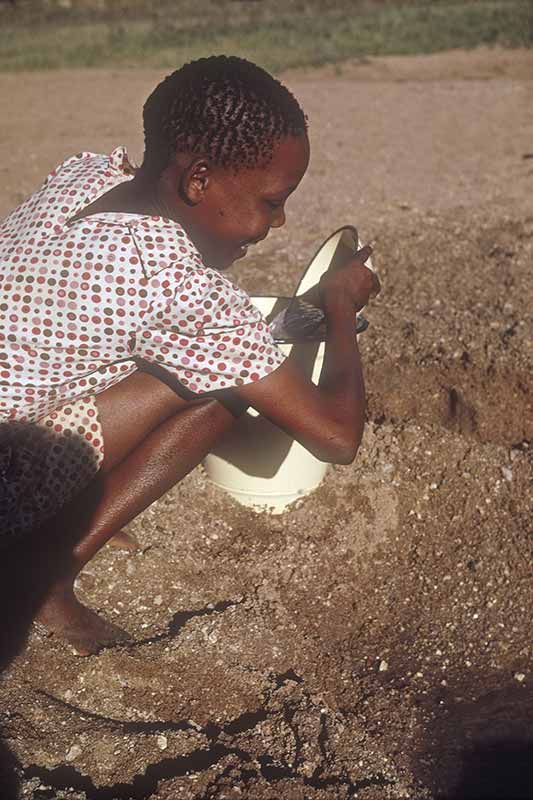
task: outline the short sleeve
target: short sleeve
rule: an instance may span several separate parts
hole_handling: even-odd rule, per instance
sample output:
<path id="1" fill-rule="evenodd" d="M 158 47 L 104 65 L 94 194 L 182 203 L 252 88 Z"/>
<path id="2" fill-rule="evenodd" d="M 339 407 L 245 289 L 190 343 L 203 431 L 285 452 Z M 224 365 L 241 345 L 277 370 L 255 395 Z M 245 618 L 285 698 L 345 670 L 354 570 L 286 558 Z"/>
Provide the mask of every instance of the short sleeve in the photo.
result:
<path id="1" fill-rule="evenodd" d="M 235 387 L 260 380 L 281 365 L 286 357 L 274 342 L 267 324 L 246 293 L 217 272 L 208 268 L 190 270 L 184 279 L 176 286 L 158 276 L 161 290 L 152 300 L 141 329 L 137 331 L 134 352 L 136 356 L 163 367 L 191 391 L 198 394 Z"/>

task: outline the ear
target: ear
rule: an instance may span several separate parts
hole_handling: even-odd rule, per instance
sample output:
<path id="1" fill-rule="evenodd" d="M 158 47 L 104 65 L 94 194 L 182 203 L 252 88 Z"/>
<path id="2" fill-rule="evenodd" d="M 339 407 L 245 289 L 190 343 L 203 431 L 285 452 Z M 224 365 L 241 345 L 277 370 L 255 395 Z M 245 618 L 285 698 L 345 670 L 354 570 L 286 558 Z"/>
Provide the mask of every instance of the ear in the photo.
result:
<path id="1" fill-rule="evenodd" d="M 194 158 L 182 171 L 179 184 L 179 192 L 180 196 L 185 203 L 190 206 L 195 206 L 202 202 L 209 187 L 212 177 L 212 166 L 207 158 Z"/>

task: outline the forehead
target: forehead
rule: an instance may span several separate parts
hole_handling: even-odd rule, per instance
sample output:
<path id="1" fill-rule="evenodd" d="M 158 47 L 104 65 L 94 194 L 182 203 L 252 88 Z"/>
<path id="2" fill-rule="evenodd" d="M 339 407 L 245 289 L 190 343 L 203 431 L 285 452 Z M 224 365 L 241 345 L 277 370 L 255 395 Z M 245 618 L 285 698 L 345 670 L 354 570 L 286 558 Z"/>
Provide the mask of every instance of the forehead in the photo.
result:
<path id="1" fill-rule="evenodd" d="M 271 160 L 267 168 L 273 178 L 283 178 L 294 181 L 299 182 L 306 170 L 308 165 L 310 156 L 309 143 L 307 135 L 290 136 L 280 140 L 275 143 Z"/>
<path id="2" fill-rule="evenodd" d="M 287 136 L 275 142 L 273 148 L 272 157 L 265 165 L 238 170 L 234 175 L 238 182 L 249 189 L 254 188 L 259 191 L 282 194 L 293 190 L 298 184 L 302 178 L 308 166 L 310 153 L 308 137 L 304 135 L 299 136 Z"/>

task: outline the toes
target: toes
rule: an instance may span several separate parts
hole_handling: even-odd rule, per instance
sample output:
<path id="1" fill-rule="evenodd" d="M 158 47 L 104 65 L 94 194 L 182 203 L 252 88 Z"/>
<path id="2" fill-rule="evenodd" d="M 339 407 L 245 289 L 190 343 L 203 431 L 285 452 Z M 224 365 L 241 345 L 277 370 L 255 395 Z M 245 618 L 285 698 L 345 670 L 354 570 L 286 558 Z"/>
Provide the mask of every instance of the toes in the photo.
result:
<path id="1" fill-rule="evenodd" d="M 125 643 L 132 640 L 131 639 L 130 635 L 123 629 L 117 626 L 109 624 L 105 633 L 105 634 L 98 638 L 102 646 L 110 646 L 116 644 Z"/>
<path id="2" fill-rule="evenodd" d="M 129 634 L 123 629 L 105 620 L 95 612 L 80 603 L 73 597 L 71 602 L 62 607 L 55 607 L 52 614 L 41 614 L 40 619 L 33 624 L 40 630 L 44 629 L 48 635 L 52 635 L 70 646 L 76 655 L 83 656 L 94 655 L 102 649 L 131 641 Z"/>
<path id="3" fill-rule="evenodd" d="M 84 657 L 96 654 L 103 649 L 125 643 L 131 641 L 131 637 L 122 629 L 109 624 L 105 626 L 105 631 L 99 631 L 95 636 L 85 635 L 75 635 L 64 634 L 63 637 L 68 644 L 72 647 L 75 655 Z"/>
<path id="4" fill-rule="evenodd" d="M 125 630 L 103 619 L 93 612 L 90 612 L 90 619 L 87 620 L 87 626 L 85 631 L 81 634 L 71 636 L 67 635 L 68 640 L 75 650 L 78 655 L 91 655 L 97 653 L 102 649 L 131 641 L 131 638 Z"/>
<path id="5" fill-rule="evenodd" d="M 97 654 L 101 647 L 95 643 L 89 645 L 83 642 L 79 642 L 73 641 L 67 641 L 74 655 L 80 657 L 86 657 Z"/>
<path id="6" fill-rule="evenodd" d="M 141 547 L 137 539 L 131 534 L 124 531 L 120 531 L 108 541 L 108 546 L 118 549 L 133 552 L 140 552 Z"/>

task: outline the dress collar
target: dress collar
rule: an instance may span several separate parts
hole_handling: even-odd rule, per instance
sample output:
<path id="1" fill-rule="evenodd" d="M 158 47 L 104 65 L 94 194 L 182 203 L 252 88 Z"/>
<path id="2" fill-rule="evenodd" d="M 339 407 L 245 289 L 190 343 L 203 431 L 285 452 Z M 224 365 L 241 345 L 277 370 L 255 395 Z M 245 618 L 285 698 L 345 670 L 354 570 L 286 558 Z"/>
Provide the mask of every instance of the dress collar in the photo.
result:
<path id="1" fill-rule="evenodd" d="M 125 146 L 121 145 L 113 150 L 108 157 L 109 161 L 109 165 L 111 169 L 116 171 L 123 175 L 128 176 L 134 175 L 138 168 L 136 165 L 131 162 Z"/>

